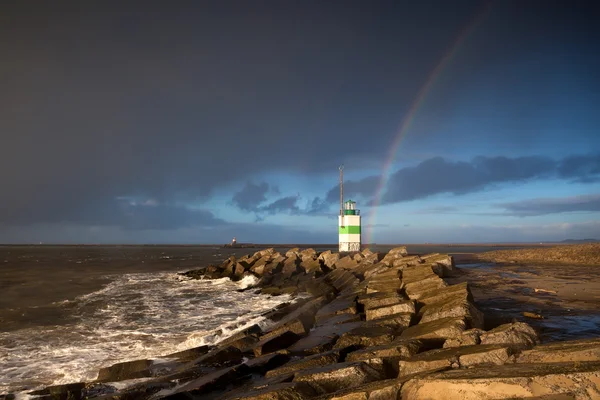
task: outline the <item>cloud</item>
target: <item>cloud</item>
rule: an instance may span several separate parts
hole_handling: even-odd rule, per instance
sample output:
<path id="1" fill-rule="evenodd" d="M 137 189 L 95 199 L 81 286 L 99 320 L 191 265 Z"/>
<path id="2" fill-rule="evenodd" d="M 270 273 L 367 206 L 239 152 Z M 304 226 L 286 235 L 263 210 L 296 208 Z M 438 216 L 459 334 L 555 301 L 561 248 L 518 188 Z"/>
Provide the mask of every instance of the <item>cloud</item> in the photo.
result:
<path id="1" fill-rule="evenodd" d="M 382 198 L 382 204 L 394 203 L 427 197 L 442 193 L 450 193 L 458 195 L 479 191 L 494 184 L 522 182 L 534 179 L 546 178 L 552 175 L 555 164 L 551 158 L 537 156 L 512 158 L 504 157 L 477 157 L 469 162 L 445 160 L 441 157 L 436 157 L 425 161 L 414 167 L 403 168 L 391 175 L 387 189 Z"/>
<path id="2" fill-rule="evenodd" d="M 561 161 L 558 167 L 558 176 L 562 178 L 571 179 L 575 181 L 585 183 L 598 182 L 600 179 L 600 154 L 595 155 L 577 156 L 571 156 L 567 157 Z"/>
<path id="3" fill-rule="evenodd" d="M 267 200 L 267 195 L 270 189 L 270 185 L 266 182 L 258 183 L 258 184 L 248 181 L 242 189 L 234 194 L 232 198 L 232 203 L 243 211 L 251 211 L 256 210 L 259 206 L 261 204 Z"/>
<path id="4" fill-rule="evenodd" d="M 85 203 L 77 202 L 61 202 L 59 198 L 42 200 L 29 210 L 13 207 L 14 213 L 0 213 L 0 225 L 8 225 L 63 224 L 67 225 L 115 227 L 127 230 L 170 230 L 194 226 L 211 227 L 226 225 L 226 221 L 216 217 L 212 212 L 202 209 L 194 209 L 183 206 L 170 204 L 160 204 L 152 199 L 138 201 L 122 198 L 109 199 L 105 198 L 99 198 L 94 201 Z"/>
<path id="5" fill-rule="evenodd" d="M 453 161 L 440 157 L 431 158 L 411 167 L 404 167 L 391 174 L 380 204 L 391 204 L 425 198 L 444 193 L 459 195 L 481 191 L 497 185 L 521 183 L 534 180 L 559 179 L 574 182 L 594 182 L 600 180 L 600 155 L 573 155 L 557 161 L 549 157 L 537 156 L 517 157 L 513 158 L 501 156 L 497 157 L 478 156 L 469 161 Z M 380 176 L 371 176 L 355 181 L 344 182 L 344 191 L 345 197 L 358 196 L 368 199 L 371 206 L 380 180 Z M 332 204 L 339 199 L 339 184 L 327 191 L 327 200 Z M 451 208 L 436 211 L 451 212 Z"/>
<path id="6" fill-rule="evenodd" d="M 600 212 L 600 194 L 595 194 L 591 195 L 586 195 L 558 198 L 540 198 L 516 202 L 506 203 L 497 205 L 505 210 L 504 215 L 511 215 L 523 217 L 570 212 Z"/>

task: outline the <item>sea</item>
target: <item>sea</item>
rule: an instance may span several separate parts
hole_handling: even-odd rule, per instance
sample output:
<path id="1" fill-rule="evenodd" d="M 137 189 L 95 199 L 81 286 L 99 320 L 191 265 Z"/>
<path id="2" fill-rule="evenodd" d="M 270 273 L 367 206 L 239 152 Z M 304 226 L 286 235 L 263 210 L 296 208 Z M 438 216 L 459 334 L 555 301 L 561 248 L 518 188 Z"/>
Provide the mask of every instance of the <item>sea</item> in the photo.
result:
<path id="1" fill-rule="evenodd" d="M 284 302 L 296 301 L 288 295 L 274 296 L 257 294 L 251 287 L 256 283 L 256 278 L 246 278 L 236 283 L 228 279 L 198 280 L 186 278 L 178 273 L 220 263 L 232 255 L 239 257 L 259 250 L 244 248 L 225 248 L 219 246 L 0 246 L 0 393 L 22 393 L 45 386 L 94 380 L 100 368 L 121 362 L 139 359 L 157 359 L 171 353 L 206 344 L 213 344 L 253 324 L 268 325 L 263 315 Z M 470 252 L 472 248 L 434 248 L 430 246 L 416 251 L 425 253 L 457 251 Z M 334 247 L 314 248 L 320 252 Z M 284 253 L 290 248 L 275 248 Z M 388 251 L 387 247 L 375 250 Z"/>
<path id="2" fill-rule="evenodd" d="M 0 248 L 0 393 L 20 393 L 50 385 L 95 380 L 100 368 L 119 362 L 146 358 L 155 359 L 171 353 L 206 344 L 213 344 L 251 325 L 268 323 L 262 315 L 282 303 L 292 301 L 289 295 L 273 296 L 257 294 L 255 290 L 244 290 L 256 283 L 256 278 L 246 278 L 236 283 L 228 279 L 198 280 L 183 277 L 177 273 L 219 263 L 232 255 L 241 256 L 257 249 L 224 249 L 219 247 L 97 246 L 14 246 Z"/>

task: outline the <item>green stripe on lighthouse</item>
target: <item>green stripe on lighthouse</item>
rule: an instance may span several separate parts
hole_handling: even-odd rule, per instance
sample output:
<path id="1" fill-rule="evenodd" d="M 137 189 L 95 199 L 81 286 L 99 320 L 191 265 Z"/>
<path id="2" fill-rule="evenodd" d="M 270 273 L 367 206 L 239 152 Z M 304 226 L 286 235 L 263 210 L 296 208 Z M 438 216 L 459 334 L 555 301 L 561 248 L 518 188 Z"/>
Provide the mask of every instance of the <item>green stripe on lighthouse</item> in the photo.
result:
<path id="1" fill-rule="evenodd" d="M 361 227 L 359 226 L 345 226 L 343 227 L 339 227 L 339 234 L 360 234 L 361 232 Z"/>

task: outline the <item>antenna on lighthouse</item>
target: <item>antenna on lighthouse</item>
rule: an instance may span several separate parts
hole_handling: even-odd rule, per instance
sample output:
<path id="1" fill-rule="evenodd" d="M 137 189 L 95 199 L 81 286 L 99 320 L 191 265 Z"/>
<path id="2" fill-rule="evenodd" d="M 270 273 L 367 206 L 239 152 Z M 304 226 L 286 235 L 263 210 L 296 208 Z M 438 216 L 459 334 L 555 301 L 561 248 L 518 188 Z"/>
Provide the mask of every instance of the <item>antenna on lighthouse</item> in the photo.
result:
<path id="1" fill-rule="evenodd" d="M 342 217 L 342 225 L 340 226 L 344 226 L 343 219 L 343 214 L 344 216 L 343 209 L 343 172 L 344 166 L 343 164 L 339 166 L 340 176 L 340 214 Z"/>

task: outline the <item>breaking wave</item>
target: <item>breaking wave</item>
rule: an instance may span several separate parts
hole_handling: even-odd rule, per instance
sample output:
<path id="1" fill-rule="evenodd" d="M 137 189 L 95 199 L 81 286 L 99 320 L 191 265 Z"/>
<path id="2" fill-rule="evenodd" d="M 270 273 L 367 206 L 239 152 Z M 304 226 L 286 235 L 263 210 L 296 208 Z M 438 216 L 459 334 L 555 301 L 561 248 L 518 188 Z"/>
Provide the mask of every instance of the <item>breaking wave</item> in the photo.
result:
<path id="1" fill-rule="evenodd" d="M 290 299 L 288 295 L 273 297 L 255 294 L 252 290 L 238 291 L 256 285 L 256 277 L 246 277 L 237 284 L 226 278 L 215 280 L 191 280 L 176 274 L 166 273 L 142 273 L 113 276 L 113 281 L 100 290 L 79 297 L 74 300 L 55 302 L 51 306 L 63 308 L 74 318 L 64 325 L 42 326 L 0 333 L 0 393 L 20 391 L 48 385 L 94 380 L 99 369 L 119 362 L 147 358 L 153 358 L 205 344 L 213 344 L 255 323 L 266 324 L 261 314 Z"/>

